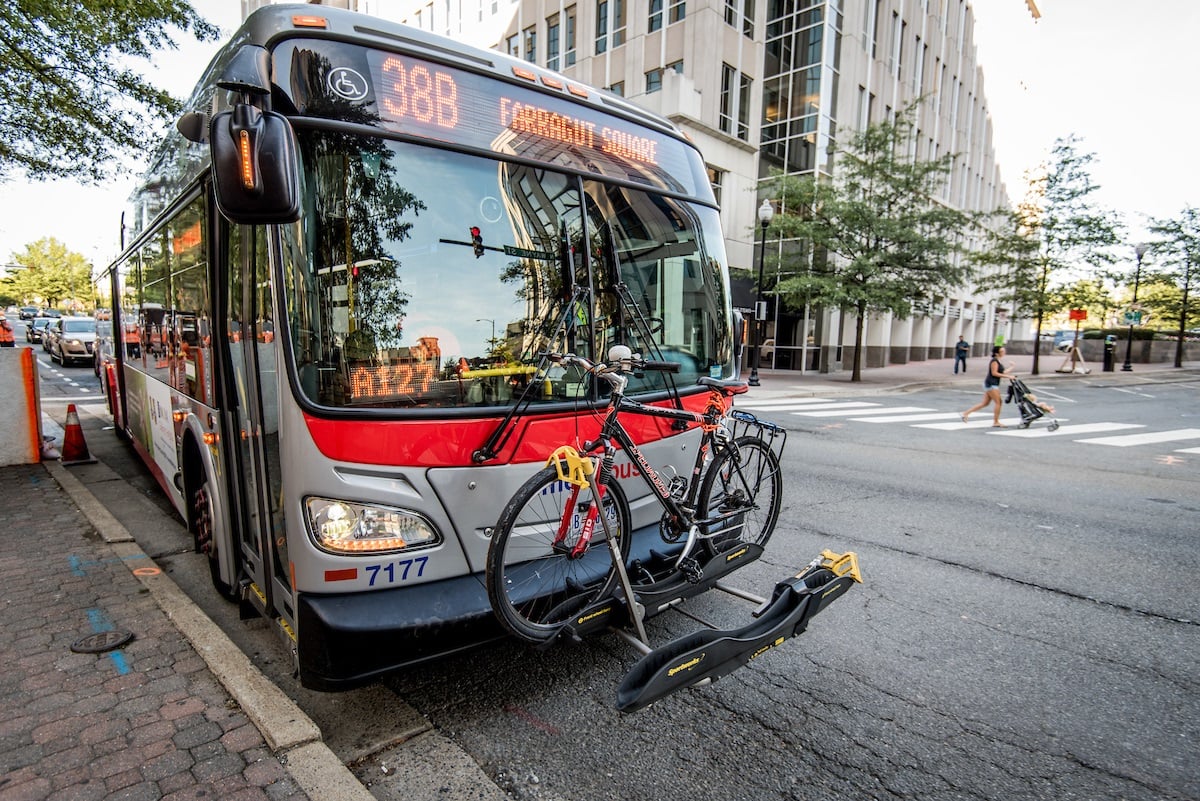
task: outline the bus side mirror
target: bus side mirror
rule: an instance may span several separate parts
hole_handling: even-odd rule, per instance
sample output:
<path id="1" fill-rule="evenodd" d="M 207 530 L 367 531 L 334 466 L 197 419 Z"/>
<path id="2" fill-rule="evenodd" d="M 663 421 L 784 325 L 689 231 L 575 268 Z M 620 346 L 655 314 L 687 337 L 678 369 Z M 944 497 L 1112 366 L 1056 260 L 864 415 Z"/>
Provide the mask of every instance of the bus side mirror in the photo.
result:
<path id="1" fill-rule="evenodd" d="M 264 111 L 245 103 L 238 103 L 231 108 L 212 117 L 209 130 L 209 140 L 217 206 L 221 213 L 235 224 L 273 224 L 294 222 L 299 218 L 300 210 L 297 147 L 293 130 L 285 117 L 274 112 Z"/>

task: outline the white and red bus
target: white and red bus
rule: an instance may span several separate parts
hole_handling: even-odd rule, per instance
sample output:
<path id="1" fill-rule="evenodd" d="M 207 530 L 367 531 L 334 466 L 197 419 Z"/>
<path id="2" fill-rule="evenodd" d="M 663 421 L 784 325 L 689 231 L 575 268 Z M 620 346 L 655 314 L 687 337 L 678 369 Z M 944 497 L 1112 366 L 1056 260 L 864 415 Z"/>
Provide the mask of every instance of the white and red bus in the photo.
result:
<path id="1" fill-rule="evenodd" d="M 279 624 L 305 686 L 336 690 L 498 637 L 482 580 L 489 532 L 506 500 L 558 444 L 596 432 L 600 389 L 582 378 L 539 368 L 538 353 L 552 349 L 597 359 L 618 342 L 683 364 L 679 377 L 649 374 L 632 389 L 641 401 L 703 409 L 706 398 L 695 378 L 734 376 L 736 343 L 719 215 L 702 157 L 674 125 L 611 95 L 495 52 L 475 50 L 419 30 L 321 6 L 270 6 L 253 13 L 209 67 L 177 129 L 157 153 L 127 215 L 124 252 L 106 271 L 98 296 L 112 297 L 114 325 L 129 341 L 104 345 L 101 372 L 118 434 L 131 441 L 187 523 L 197 549 L 209 556 L 215 586 Z M 627 420 L 655 467 L 690 466 L 699 434 L 641 416 Z M 656 526 L 659 512 L 636 477 L 628 486 L 635 521 Z M 616 299 L 618 283 L 629 291 L 638 313 Z"/>

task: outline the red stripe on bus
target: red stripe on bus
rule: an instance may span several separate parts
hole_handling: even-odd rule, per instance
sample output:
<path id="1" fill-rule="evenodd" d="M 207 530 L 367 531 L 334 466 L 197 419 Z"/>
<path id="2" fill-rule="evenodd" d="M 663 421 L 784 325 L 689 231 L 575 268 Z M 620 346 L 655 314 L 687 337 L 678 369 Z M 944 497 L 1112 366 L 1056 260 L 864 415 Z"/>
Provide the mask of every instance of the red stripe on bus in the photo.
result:
<path id="1" fill-rule="evenodd" d="M 316 446 L 326 458 L 353 463 L 385 465 L 418 465 L 428 467 L 466 466 L 472 464 L 472 453 L 483 445 L 499 423 L 497 418 L 459 420 L 359 421 L 327 420 L 305 413 L 305 422 Z M 522 463 L 543 461 L 550 452 L 564 443 L 591 439 L 598 433 L 599 419 L 591 414 L 584 416 L 566 414 L 525 418 L 516 422 L 516 427 L 496 462 Z M 629 414 L 622 417 L 622 423 L 638 444 L 657 440 L 674 434 L 669 420 Z M 700 393 L 684 397 L 684 406 L 693 411 L 703 411 L 707 402 L 707 393 Z"/>
<path id="2" fill-rule="evenodd" d="M 348 580 L 355 580 L 358 576 L 358 568 L 347 568 L 336 570 L 326 570 L 324 573 L 325 581 L 330 582 Z"/>

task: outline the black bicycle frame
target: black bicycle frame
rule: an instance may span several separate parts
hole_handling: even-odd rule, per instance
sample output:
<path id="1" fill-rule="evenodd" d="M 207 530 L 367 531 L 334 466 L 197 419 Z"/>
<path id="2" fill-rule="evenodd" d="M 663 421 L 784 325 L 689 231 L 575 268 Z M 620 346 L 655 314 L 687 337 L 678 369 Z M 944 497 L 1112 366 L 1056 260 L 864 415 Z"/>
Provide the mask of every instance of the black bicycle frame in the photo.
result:
<path id="1" fill-rule="evenodd" d="M 686 520 L 694 521 L 693 512 L 680 506 L 657 472 L 648 462 L 619 420 L 619 413 L 623 411 L 649 416 L 702 424 L 707 421 L 704 415 L 686 410 L 672 409 L 646 405 L 620 395 L 613 400 L 612 408 L 606 416 L 597 439 L 584 444 L 586 454 L 602 448 L 603 454 L 597 480 L 597 508 L 589 509 L 588 518 L 594 518 L 603 502 L 606 485 L 612 473 L 616 452 L 613 442 L 614 439 L 628 455 L 650 490 L 660 501 L 673 521 Z M 694 507 L 699 490 L 699 479 L 712 437 L 709 432 L 705 431 L 693 466 L 686 503 Z M 592 527 L 588 526 L 587 531 L 590 536 Z"/>

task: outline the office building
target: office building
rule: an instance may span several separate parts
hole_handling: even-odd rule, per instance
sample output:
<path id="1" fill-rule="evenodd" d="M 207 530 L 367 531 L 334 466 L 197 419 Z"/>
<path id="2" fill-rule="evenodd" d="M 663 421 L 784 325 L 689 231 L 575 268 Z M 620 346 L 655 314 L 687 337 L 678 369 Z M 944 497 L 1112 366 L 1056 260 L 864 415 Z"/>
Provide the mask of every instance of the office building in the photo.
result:
<path id="1" fill-rule="evenodd" d="M 760 253 L 756 212 L 762 198 L 760 187 L 776 170 L 791 174 L 836 173 L 836 159 L 831 150 L 839 131 L 861 130 L 924 97 L 916 122 L 916 158 L 935 159 L 949 152 L 957 156 L 940 200 L 963 210 L 990 210 L 1010 204 L 995 160 L 983 73 L 975 58 L 972 3 L 965 0 L 650 0 L 641 4 L 624 0 L 340 0 L 363 12 L 511 54 L 622 96 L 677 123 L 701 149 L 719 202 L 729 264 L 742 279 L 735 283 L 735 303 L 749 315 L 754 297 L 753 281 Z M 863 366 L 950 356 L 960 333 L 973 343 L 976 355 L 986 353 L 997 334 L 1011 337 L 1009 309 L 965 286 L 956 295 L 932 299 L 908 319 L 872 315 L 865 323 Z M 791 308 L 769 297 L 762 367 L 833 372 L 849 365 L 856 321 L 835 309 Z M 790 243 L 767 240 L 766 266 L 778 271 L 776 255 Z M 260 2 L 243 0 L 247 12 Z"/>

